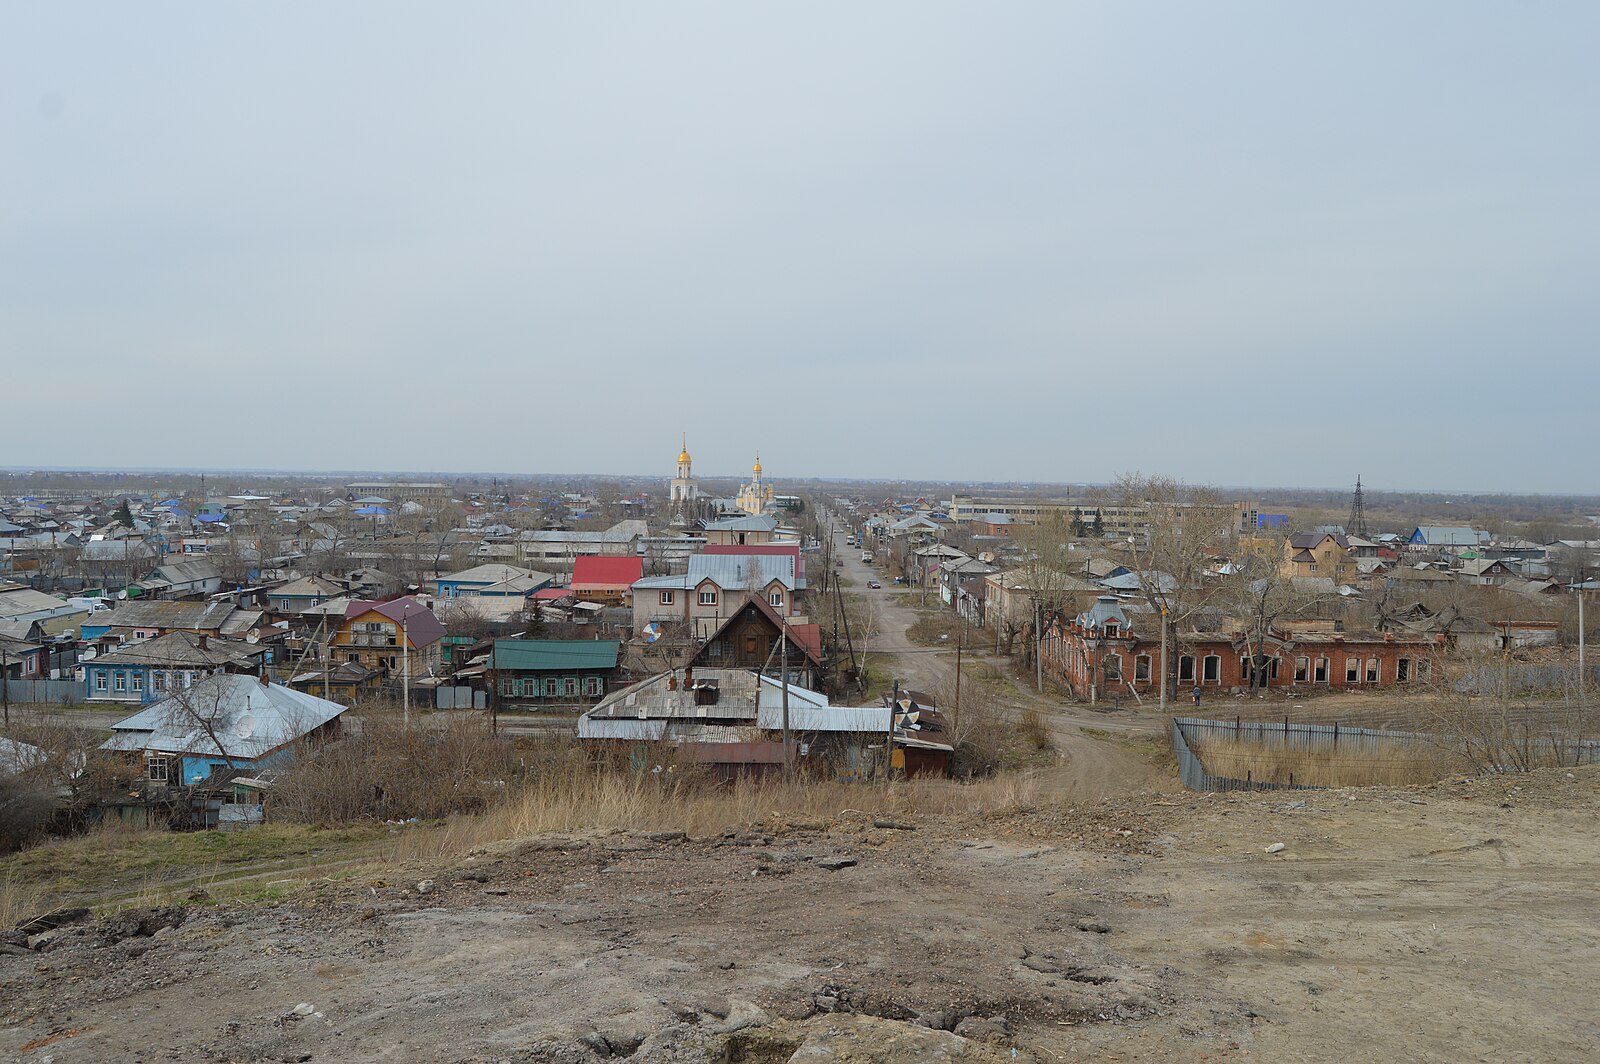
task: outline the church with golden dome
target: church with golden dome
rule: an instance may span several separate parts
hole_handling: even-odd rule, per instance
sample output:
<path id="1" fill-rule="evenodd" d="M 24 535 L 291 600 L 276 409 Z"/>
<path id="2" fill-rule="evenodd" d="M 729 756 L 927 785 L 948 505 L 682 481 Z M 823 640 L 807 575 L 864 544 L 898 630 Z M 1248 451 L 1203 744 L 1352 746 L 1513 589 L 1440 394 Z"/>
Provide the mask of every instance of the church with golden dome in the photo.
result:
<path id="1" fill-rule="evenodd" d="M 758 453 L 752 471 L 752 478 L 747 482 L 742 483 L 736 498 L 736 504 L 739 510 L 752 515 L 763 515 L 773 501 L 774 495 L 772 486 L 763 479 L 762 465 Z"/>
<path id="2" fill-rule="evenodd" d="M 677 461 L 676 474 L 671 483 L 670 499 L 672 508 L 676 511 L 683 512 L 691 508 L 700 497 L 699 488 L 692 475 L 692 460 L 687 448 L 685 433 Z"/>

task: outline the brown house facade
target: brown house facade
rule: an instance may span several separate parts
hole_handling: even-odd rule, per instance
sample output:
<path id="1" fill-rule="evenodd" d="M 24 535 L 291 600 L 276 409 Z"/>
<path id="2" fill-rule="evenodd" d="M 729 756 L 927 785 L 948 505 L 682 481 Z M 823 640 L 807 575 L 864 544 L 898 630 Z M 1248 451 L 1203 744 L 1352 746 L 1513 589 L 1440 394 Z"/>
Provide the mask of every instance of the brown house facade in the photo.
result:
<path id="1" fill-rule="evenodd" d="M 1439 635 L 1365 631 L 1274 631 L 1258 642 L 1243 631 L 1177 633 L 1168 651 L 1179 694 L 1198 687 L 1203 691 L 1357 689 L 1429 684 L 1439 678 L 1444 644 Z M 1159 631 L 1139 632 L 1116 600 L 1106 597 L 1076 617 L 1057 616 L 1051 620 L 1044 643 L 1043 663 L 1047 671 L 1079 697 L 1092 700 L 1159 693 L 1161 658 Z"/>

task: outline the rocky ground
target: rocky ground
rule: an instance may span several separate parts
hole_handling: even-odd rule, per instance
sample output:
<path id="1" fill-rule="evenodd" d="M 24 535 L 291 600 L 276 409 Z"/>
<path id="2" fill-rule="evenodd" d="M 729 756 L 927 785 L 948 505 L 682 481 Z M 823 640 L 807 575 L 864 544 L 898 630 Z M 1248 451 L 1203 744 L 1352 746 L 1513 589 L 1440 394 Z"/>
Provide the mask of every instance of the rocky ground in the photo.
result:
<path id="1" fill-rule="evenodd" d="M 524 839 L 443 864 L 390 866 L 348 881 L 312 883 L 278 904 L 142 909 L 99 920 L 69 912 L 0 937 L 0 1052 L 24 1061 L 691 1061 L 1026 1060 L 1589 1060 L 1600 1041 L 1597 817 L 1600 770 L 1409 789 L 1219 796 L 1173 794 L 898 824 L 847 811 L 828 823 L 792 823 L 779 814 L 747 831 L 716 838 L 632 834 Z"/>

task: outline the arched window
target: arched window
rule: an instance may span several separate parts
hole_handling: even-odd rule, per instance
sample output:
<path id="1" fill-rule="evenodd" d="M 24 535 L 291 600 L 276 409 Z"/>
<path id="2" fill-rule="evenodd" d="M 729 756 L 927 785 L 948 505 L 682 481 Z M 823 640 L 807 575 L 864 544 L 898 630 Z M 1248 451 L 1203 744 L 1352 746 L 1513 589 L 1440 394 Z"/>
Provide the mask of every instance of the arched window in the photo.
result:
<path id="1" fill-rule="evenodd" d="M 1207 655 L 1202 661 L 1202 683 L 1220 683 L 1220 670 L 1221 658 L 1217 655 Z"/>
<path id="2" fill-rule="evenodd" d="M 1147 654 L 1140 654 L 1135 657 L 1135 682 L 1150 682 L 1151 676 L 1152 658 Z"/>
<path id="3" fill-rule="evenodd" d="M 1104 660 L 1104 674 L 1107 683 L 1120 682 L 1122 678 L 1122 660 L 1119 654 L 1111 653 Z"/>
<path id="4" fill-rule="evenodd" d="M 1307 682 L 1310 678 L 1310 660 L 1308 656 L 1301 655 L 1295 658 L 1295 665 L 1294 682 L 1299 683 Z"/>
<path id="5" fill-rule="evenodd" d="M 1179 657 L 1178 681 L 1192 683 L 1195 678 L 1195 658 L 1190 655 L 1184 655 Z"/>

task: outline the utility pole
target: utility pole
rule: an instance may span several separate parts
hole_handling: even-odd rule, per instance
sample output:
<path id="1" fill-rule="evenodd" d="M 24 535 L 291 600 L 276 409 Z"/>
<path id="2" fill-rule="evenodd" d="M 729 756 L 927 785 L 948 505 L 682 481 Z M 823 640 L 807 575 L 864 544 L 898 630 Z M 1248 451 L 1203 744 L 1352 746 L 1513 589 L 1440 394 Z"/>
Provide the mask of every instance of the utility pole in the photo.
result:
<path id="1" fill-rule="evenodd" d="M 1586 667 L 1585 656 L 1586 636 L 1584 603 L 1585 591 L 1584 585 L 1588 582 L 1586 571 L 1581 571 L 1578 590 L 1578 642 L 1577 649 L 1578 671 L 1579 737 L 1581 740 L 1586 724 Z"/>
<path id="2" fill-rule="evenodd" d="M 9 657 L 7 649 L 0 644 L 0 698 L 3 698 L 4 720 L 5 727 L 9 730 L 9 707 L 10 703 L 9 688 Z"/>
<path id="3" fill-rule="evenodd" d="M 787 621 L 780 633 L 780 662 L 782 701 L 782 736 L 784 763 L 785 783 L 793 783 L 793 764 L 791 750 L 791 738 L 789 704 L 789 682 L 787 666 Z"/>
<path id="4" fill-rule="evenodd" d="M 1034 602 L 1035 606 L 1036 666 L 1036 687 L 1039 694 L 1043 694 L 1042 673 L 1042 613 L 1041 604 L 1036 594 Z"/>
<path id="5" fill-rule="evenodd" d="M 958 624 L 958 637 L 954 691 L 956 717 L 959 719 L 961 700 L 960 701 L 962 672 L 962 663 L 964 636 L 964 621 Z"/>
<path id="6" fill-rule="evenodd" d="M 402 609 L 402 638 L 401 643 L 403 667 L 403 728 L 409 730 L 409 664 L 408 613 L 410 608 L 409 603 Z"/>
<path id="7" fill-rule="evenodd" d="M 889 710 L 885 740 L 885 781 L 892 777 L 892 749 L 895 717 L 898 711 L 898 705 L 899 679 L 894 679 L 893 684 L 893 691 Z"/>

